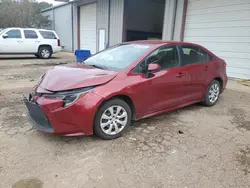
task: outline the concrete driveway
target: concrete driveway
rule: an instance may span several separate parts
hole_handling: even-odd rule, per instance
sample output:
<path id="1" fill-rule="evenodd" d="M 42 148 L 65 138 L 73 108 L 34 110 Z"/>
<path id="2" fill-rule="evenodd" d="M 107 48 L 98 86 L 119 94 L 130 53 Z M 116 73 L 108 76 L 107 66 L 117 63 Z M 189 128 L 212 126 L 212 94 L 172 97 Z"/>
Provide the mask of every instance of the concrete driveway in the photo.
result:
<path id="1" fill-rule="evenodd" d="M 200 105 L 193 105 L 180 110 L 147 119 L 134 123 L 123 137 L 112 141 L 103 141 L 94 136 L 86 137 L 64 137 L 44 134 L 31 129 L 31 124 L 27 121 L 26 111 L 22 101 L 23 91 L 27 91 L 36 81 L 43 72 L 55 64 L 66 63 L 75 59 L 71 56 L 66 58 L 64 53 L 50 62 L 34 59 L 4 59 L 0 59 L 0 187 L 29 188 L 107 188 L 114 187 L 153 188 L 171 187 L 192 188 L 226 188 L 230 187 L 237 188 L 250 187 L 250 87 L 240 86 L 230 80 L 229 87 L 222 95 L 217 105 L 208 109 Z"/>

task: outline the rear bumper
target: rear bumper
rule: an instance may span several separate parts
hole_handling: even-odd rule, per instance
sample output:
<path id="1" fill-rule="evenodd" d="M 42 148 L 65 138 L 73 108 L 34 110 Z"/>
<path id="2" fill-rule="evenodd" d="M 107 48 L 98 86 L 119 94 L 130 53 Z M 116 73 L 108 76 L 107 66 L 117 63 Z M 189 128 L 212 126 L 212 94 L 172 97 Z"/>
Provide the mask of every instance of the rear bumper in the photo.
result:
<path id="1" fill-rule="evenodd" d="M 61 46 L 53 46 L 53 53 L 56 53 L 61 52 L 62 49 Z"/>

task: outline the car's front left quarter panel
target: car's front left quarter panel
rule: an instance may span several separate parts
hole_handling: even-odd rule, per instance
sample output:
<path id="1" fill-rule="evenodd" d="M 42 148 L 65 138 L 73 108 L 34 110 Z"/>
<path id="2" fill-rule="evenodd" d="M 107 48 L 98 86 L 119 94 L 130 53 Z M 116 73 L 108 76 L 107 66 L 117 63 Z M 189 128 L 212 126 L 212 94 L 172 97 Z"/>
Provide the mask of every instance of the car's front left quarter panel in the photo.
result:
<path id="1" fill-rule="evenodd" d="M 130 75 L 124 74 L 125 75 L 120 75 L 118 76 L 110 82 L 104 85 L 97 87 L 94 91 L 94 93 L 103 97 L 105 101 L 118 96 L 126 96 L 130 98 L 132 100 L 134 107 L 136 118 L 146 113 L 145 110 L 145 97 L 148 93 L 144 93 L 144 96 L 140 89 L 142 84 L 141 80 L 141 75 L 139 74 Z"/>

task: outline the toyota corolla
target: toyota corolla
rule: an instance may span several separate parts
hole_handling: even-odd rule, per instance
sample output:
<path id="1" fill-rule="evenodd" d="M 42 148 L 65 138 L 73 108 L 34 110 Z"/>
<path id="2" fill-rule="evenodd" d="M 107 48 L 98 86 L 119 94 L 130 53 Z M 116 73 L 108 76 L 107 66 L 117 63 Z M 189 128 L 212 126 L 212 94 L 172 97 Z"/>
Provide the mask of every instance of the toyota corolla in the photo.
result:
<path id="1" fill-rule="evenodd" d="M 207 106 L 213 106 L 218 100 L 220 95 L 224 90 L 227 83 L 226 66 L 225 61 L 203 47 L 195 44 L 180 42 L 148 41 L 136 41 L 120 44 L 109 48 L 90 57 L 81 64 L 74 64 L 70 66 L 57 66 L 43 74 L 38 83 L 28 97 L 24 100 L 27 107 L 29 116 L 35 128 L 44 132 L 69 136 L 89 135 L 94 134 L 104 139 L 114 139 L 120 137 L 133 120 L 138 120 L 162 113 L 174 110 L 192 104 L 200 102 Z"/>

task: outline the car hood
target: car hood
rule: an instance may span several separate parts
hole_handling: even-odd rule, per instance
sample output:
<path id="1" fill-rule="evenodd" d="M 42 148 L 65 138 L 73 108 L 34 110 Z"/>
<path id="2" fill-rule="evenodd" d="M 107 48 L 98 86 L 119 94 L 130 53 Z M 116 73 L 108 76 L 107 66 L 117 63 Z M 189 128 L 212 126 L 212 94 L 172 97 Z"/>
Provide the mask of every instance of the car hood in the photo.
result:
<path id="1" fill-rule="evenodd" d="M 59 66 L 55 67 L 47 72 L 43 78 L 40 84 L 40 87 L 50 91 L 63 91 L 92 86 L 104 84 L 108 82 L 114 78 L 118 73 L 116 72 L 100 69 L 84 65 L 80 65 L 74 64 L 76 65 L 72 65 L 64 67 Z"/>

